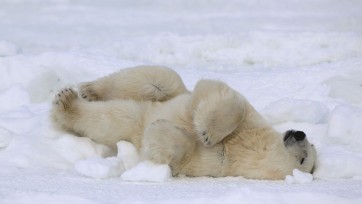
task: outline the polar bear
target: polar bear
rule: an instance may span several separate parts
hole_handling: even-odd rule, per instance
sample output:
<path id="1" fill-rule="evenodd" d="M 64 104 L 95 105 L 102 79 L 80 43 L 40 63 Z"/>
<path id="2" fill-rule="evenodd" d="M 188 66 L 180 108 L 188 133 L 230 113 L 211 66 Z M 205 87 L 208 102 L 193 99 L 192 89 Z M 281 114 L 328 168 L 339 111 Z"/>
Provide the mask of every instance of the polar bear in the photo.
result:
<path id="1" fill-rule="evenodd" d="M 242 176 L 246 178 L 276 180 L 283 179 L 288 175 L 292 174 L 293 169 L 298 169 L 304 172 L 312 172 L 316 158 L 316 151 L 313 145 L 309 143 L 304 132 L 292 130 L 282 134 L 273 129 L 243 96 L 223 82 L 211 80 L 200 80 L 192 92 L 188 91 L 178 74 L 170 68 L 155 66 L 141 66 L 126 69 L 94 81 L 81 84 L 79 94 L 74 89 L 66 88 L 62 90 L 56 95 L 51 112 L 52 121 L 56 127 L 79 136 L 86 136 L 97 142 L 115 148 L 118 141 L 124 140 L 133 143 L 144 160 L 150 160 L 156 163 L 170 165 L 173 175 L 224 177 L 225 176 Z"/>

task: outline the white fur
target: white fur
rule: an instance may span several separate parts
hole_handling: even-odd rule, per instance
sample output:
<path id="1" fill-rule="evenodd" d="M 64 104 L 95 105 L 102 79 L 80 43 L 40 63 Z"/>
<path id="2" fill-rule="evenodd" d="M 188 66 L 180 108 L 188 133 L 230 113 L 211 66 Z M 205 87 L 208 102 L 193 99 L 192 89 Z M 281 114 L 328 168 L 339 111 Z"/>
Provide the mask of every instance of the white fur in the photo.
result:
<path id="1" fill-rule="evenodd" d="M 87 136 L 97 142 L 114 147 L 118 141 L 124 140 L 133 143 L 141 154 L 142 158 L 161 164 L 167 164 L 171 166 L 173 175 L 182 174 L 190 176 L 242 176 L 255 179 L 284 179 L 295 168 L 308 172 L 312 169 L 315 159 L 315 149 L 311 148 L 307 140 L 301 145 L 286 149 L 281 134 L 277 132 L 268 124 L 264 120 L 243 96 L 222 82 L 209 80 L 202 80 L 198 82 L 193 92 L 187 91 L 179 76 L 172 70 L 162 67 L 137 67 L 91 82 L 81 85 L 81 96 L 87 100 L 80 99 L 73 89 L 64 89 L 56 97 L 52 111 L 52 117 L 54 124 L 62 129 L 80 136 Z M 303 150 L 304 146 L 308 146 L 305 150 L 309 152 L 306 164 L 301 166 L 295 155 Z M 144 87 L 150 88 L 145 91 Z"/>

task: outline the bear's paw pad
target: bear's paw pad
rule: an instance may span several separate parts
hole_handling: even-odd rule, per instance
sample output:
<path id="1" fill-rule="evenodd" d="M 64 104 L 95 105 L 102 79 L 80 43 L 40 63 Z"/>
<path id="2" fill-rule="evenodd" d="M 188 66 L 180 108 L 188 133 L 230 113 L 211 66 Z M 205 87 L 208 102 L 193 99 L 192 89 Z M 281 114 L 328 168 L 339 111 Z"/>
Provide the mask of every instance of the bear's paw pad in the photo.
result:
<path id="1" fill-rule="evenodd" d="M 78 95 L 76 91 L 75 91 L 71 88 L 65 88 L 60 91 L 59 92 L 55 97 L 53 104 L 61 108 L 65 109 L 69 108 L 71 104 L 74 100 L 78 98 Z"/>

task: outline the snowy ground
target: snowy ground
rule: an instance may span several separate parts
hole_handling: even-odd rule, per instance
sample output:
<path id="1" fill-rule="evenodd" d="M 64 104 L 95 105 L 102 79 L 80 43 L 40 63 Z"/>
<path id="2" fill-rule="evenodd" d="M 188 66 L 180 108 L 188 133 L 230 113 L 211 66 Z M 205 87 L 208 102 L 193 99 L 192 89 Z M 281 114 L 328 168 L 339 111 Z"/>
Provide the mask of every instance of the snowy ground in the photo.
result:
<path id="1" fill-rule="evenodd" d="M 280 0 L 259 1 L 187 0 L 125 1 L 67 0 L 0 0 L 0 203 L 171 203 L 240 203 L 362 203 L 362 1 L 354 0 L 349 1 L 329 0 L 312 1 Z M 119 175 L 119 164 L 114 152 L 89 140 L 56 132 L 49 126 L 48 113 L 52 97 L 59 88 L 102 76 L 123 68 L 142 64 L 158 64 L 173 67 L 182 77 L 190 90 L 199 78 L 209 78 L 222 80 L 245 95 L 256 108 L 280 131 L 292 128 L 304 130 L 310 140 L 317 147 L 318 159 L 313 181 L 302 184 L 305 179 L 301 178 L 298 182 L 282 181 L 258 181 L 239 178 L 173 178 L 163 183 L 145 182 L 126 182 Z M 107 160 L 98 157 L 113 157 Z"/>

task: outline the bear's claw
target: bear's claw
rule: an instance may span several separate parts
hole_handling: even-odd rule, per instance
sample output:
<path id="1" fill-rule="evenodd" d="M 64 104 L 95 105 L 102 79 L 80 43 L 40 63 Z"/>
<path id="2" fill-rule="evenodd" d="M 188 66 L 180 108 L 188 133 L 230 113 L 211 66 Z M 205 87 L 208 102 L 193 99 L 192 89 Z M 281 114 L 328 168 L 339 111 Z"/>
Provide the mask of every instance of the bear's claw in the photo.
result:
<path id="1" fill-rule="evenodd" d="M 79 88 L 80 90 L 80 96 L 84 99 L 90 101 L 96 101 L 100 100 L 100 98 L 93 88 L 92 85 L 93 84 L 89 82 L 87 83 L 82 83 Z"/>
<path id="2" fill-rule="evenodd" d="M 78 95 L 76 91 L 75 91 L 71 88 L 65 88 L 59 92 L 55 97 L 53 104 L 59 107 L 59 108 L 66 109 L 70 108 L 72 102 L 78 98 Z"/>
<path id="3" fill-rule="evenodd" d="M 203 133 L 199 134 L 200 140 L 204 145 L 209 147 L 210 146 L 214 145 L 213 141 L 212 143 L 212 138 L 210 138 L 207 132 L 208 131 L 203 131 L 201 132 Z"/>

